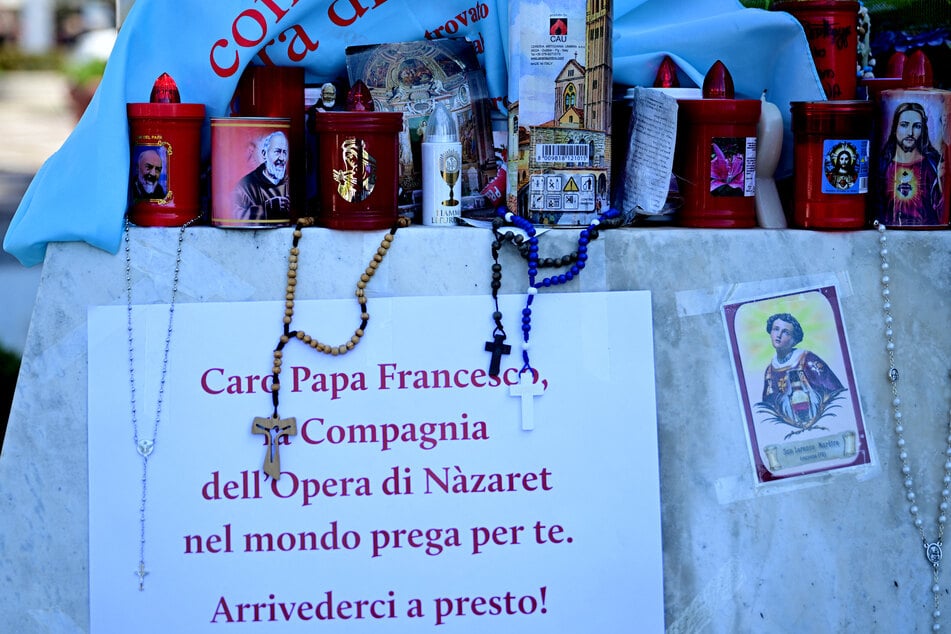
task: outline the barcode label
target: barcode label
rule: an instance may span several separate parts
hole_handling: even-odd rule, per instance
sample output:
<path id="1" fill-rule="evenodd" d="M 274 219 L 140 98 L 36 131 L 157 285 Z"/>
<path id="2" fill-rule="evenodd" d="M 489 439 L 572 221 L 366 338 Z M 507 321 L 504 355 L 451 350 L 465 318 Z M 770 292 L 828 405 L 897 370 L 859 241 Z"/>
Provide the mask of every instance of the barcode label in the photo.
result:
<path id="1" fill-rule="evenodd" d="M 537 144 L 536 149 L 535 162 L 556 162 L 579 163 L 587 163 L 589 160 L 589 146 L 586 144 Z"/>

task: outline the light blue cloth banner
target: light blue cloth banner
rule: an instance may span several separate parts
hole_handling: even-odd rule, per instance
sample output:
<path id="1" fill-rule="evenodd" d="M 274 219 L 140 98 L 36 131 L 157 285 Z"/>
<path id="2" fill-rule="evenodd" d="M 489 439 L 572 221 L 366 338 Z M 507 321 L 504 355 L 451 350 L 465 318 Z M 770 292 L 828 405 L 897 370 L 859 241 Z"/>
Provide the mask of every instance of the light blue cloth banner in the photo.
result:
<path id="1" fill-rule="evenodd" d="M 174 2 L 167 0 L 137 0 L 121 29 L 98 92 L 66 143 L 42 166 L 22 200 L 4 240 L 4 248 L 28 267 L 42 262 L 48 242 L 81 241 L 113 253 L 119 250 L 128 198 L 129 149 L 126 102 L 147 102 L 154 80 L 165 71 L 177 81 L 183 101 L 205 104 L 208 117 L 224 116 L 242 70 L 256 56 L 277 65 L 304 65 L 309 81 L 325 81 L 345 75 L 345 48 L 354 45 L 415 40 L 430 36 L 467 37 L 478 44 L 492 97 L 505 97 L 507 81 L 508 3 L 503 0 L 444 0 L 426 3 L 410 0 L 221 0 L 214 2 Z M 739 96 L 756 98 L 767 88 L 770 99 L 786 113 L 787 135 L 780 175 L 791 171 L 788 102 L 825 99 L 800 25 L 788 14 L 745 9 L 735 0 L 616 0 L 614 11 L 614 83 L 625 86 L 652 84 L 660 58 L 669 53 L 698 86 L 709 67 L 719 58 L 730 68 Z"/>

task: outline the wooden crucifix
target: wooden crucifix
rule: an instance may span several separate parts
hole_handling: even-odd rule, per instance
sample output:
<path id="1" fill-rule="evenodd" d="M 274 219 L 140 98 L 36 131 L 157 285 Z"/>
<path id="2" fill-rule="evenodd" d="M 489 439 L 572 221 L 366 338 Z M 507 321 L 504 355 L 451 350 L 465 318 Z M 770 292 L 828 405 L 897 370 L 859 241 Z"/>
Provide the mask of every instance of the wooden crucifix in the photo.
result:
<path id="1" fill-rule="evenodd" d="M 484 350 L 492 353 L 489 368 L 489 375 L 494 377 L 500 374 L 501 355 L 506 355 L 511 353 L 511 346 L 504 343 L 505 335 L 501 333 L 495 333 L 493 341 L 485 343 Z"/>
<path id="2" fill-rule="evenodd" d="M 257 417 L 253 420 L 252 433 L 265 436 L 266 453 L 263 465 L 264 472 L 278 481 L 281 473 L 279 448 L 280 442 L 289 443 L 289 437 L 297 434 L 296 418 L 285 419 Z"/>

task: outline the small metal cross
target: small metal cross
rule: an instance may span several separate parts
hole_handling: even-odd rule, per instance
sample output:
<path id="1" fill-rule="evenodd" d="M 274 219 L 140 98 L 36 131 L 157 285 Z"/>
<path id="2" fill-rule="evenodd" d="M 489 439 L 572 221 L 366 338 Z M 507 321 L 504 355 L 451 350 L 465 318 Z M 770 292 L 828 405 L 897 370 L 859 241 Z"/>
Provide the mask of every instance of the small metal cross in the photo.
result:
<path id="1" fill-rule="evenodd" d="M 139 590 L 144 592 L 144 578 L 149 574 L 147 570 L 146 572 L 144 561 L 141 561 L 137 569 L 134 574 L 139 577 Z"/>

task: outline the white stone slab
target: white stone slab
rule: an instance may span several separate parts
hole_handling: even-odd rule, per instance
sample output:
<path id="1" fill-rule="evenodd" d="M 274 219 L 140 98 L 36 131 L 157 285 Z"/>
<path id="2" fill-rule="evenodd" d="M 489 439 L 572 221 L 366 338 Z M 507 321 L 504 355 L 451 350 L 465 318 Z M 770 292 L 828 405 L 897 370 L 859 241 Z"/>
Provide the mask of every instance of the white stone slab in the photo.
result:
<path id="1" fill-rule="evenodd" d="M 926 631 L 931 623 L 930 571 L 907 509 L 893 435 L 882 326 L 877 233 L 868 231 L 826 233 L 786 230 L 627 229 L 608 232 L 592 244 L 585 276 L 558 290 L 651 290 L 653 303 L 665 578 L 667 632 L 822 631 Z M 124 258 L 77 244 L 51 245 L 43 274 L 0 468 L 0 631 L 26 633 L 88 631 L 86 436 L 86 305 L 124 305 Z M 718 306 L 736 284 L 820 275 L 836 276 L 867 428 L 877 442 L 881 471 L 864 478 L 833 478 L 791 491 L 753 489 L 743 424 Z M 890 231 L 892 296 L 908 445 L 925 526 L 933 533 L 951 395 L 947 372 L 951 364 L 951 232 Z M 290 229 L 242 233 L 194 227 L 186 239 L 180 296 L 182 302 L 282 299 Z M 490 233 L 481 229 L 415 227 L 401 231 L 370 291 L 378 296 L 457 294 L 489 295 Z M 309 231 L 303 243 L 299 298 L 352 297 L 354 280 L 379 242 L 380 233 Z M 177 230 L 135 229 L 132 248 L 153 257 L 132 273 L 141 303 L 167 302 Z M 505 254 L 503 292 L 520 292 L 526 286 L 517 257 Z M 557 231 L 545 235 L 541 250 L 571 251 L 571 232 Z M 125 402 L 124 386 L 117 386 L 117 402 Z M 951 571 L 944 570 L 943 583 L 951 586 Z"/>

